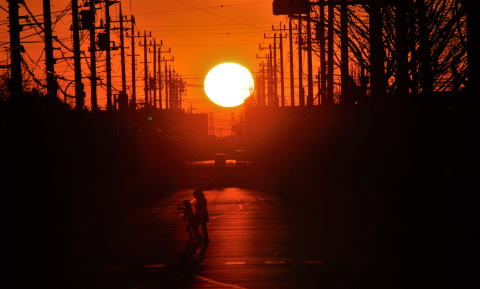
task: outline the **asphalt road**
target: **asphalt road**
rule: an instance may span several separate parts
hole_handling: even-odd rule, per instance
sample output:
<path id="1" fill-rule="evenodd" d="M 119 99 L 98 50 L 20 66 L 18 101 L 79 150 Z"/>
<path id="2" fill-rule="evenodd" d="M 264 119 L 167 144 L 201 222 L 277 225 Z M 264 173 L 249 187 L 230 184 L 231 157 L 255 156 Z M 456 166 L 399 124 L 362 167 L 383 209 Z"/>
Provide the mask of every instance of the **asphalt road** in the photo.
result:
<path id="1" fill-rule="evenodd" d="M 36 268 L 33 279 L 37 287 L 60 288 L 247 288 L 361 288 L 365 283 L 364 268 L 362 264 L 344 252 L 336 257 L 332 252 L 332 238 L 323 234 L 320 222 L 307 212 L 301 212 L 282 198 L 265 192 L 234 188 L 205 191 L 210 213 L 209 231 L 211 240 L 209 244 L 189 241 L 178 207 L 183 199 L 193 199 L 192 190 L 179 191 L 148 206 L 138 208 L 123 217 L 98 224 L 99 231 L 80 235 L 66 248 L 64 268 Z"/>

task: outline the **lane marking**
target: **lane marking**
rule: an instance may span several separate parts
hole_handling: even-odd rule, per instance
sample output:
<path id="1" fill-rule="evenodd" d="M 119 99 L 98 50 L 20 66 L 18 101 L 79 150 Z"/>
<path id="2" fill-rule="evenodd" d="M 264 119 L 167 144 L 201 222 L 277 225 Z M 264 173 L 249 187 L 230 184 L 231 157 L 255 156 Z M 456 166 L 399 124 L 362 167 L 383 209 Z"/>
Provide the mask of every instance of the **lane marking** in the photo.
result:
<path id="1" fill-rule="evenodd" d="M 268 261 L 263 262 L 266 264 L 286 264 L 286 261 L 272 261 L 268 260 Z"/>
<path id="2" fill-rule="evenodd" d="M 326 261 L 318 260 L 311 260 L 307 261 L 304 261 L 304 263 L 309 264 L 324 264 L 325 262 Z"/>
<path id="3" fill-rule="evenodd" d="M 144 265 L 144 268 L 152 269 L 163 268 L 167 266 L 164 264 L 153 264 L 149 265 Z"/>
<path id="4" fill-rule="evenodd" d="M 108 266 L 104 268 L 107 270 L 115 270 L 124 269 L 127 267 L 120 265 L 114 265 L 112 266 Z"/>
<path id="5" fill-rule="evenodd" d="M 225 264 L 228 265 L 245 265 L 245 262 L 243 261 L 226 261 Z"/>
<path id="6" fill-rule="evenodd" d="M 201 275 L 195 275 L 195 278 L 199 279 L 206 282 L 222 286 L 238 289 L 248 289 L 248 288 L 233 284 L 221 282 L 214 280 L 211 279 Z"/>

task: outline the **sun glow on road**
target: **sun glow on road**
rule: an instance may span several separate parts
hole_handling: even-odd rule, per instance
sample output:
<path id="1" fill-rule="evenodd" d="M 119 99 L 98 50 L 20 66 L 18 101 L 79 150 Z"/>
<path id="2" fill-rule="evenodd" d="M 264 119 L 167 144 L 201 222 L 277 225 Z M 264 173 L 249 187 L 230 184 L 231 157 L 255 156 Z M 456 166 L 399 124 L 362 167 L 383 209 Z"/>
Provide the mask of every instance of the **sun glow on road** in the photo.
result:
<path id="1" fill-rule="evenodd" d="M 204 88 L 205 92 L 211 101 L 220 106 L 227 107 L 234 107 L 240 105 L 250 96 L 253 91 L 254 85 L 254 81 L 252 75 L 248 69 L 236 63 L 223 63 L 216 66 L 209 71 L 204 81 Z"/>

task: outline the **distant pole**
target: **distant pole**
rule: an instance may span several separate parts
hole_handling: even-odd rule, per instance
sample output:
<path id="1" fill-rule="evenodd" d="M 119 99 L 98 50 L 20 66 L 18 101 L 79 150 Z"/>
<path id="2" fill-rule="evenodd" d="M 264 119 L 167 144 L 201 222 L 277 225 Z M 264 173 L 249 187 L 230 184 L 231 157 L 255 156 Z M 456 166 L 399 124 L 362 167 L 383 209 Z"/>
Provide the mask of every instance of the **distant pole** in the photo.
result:
<path id="1" fill-rule="evenodd" d="M 269 45 L 268 64 L 268 105 L 271 106 L 273 105 L 273 81 L 273 63 L 272 48 L 270 43 Z"/>
<path id="2" fill-rule="evenodd" d="M 385 56 L 382 33 L 382 18 L 381 7 L 376 1 L 372 1 L 369 6 L 369 21 L 370 25 L 369 29 L 370 43 L 370 93 L 371 100 L 374 105 L 378 105 L 381 97 L 384 96 L 386 89 L 386 84 L 384 68 L 384 62 Z"/>
<path id="3" fill-rule="evenodd" d="M 136 108 L 136 73 L 135 52 L 135 29 L 134 31 L 135 25 L 135 19 L 133 15 L 131 15 L 131 51 L 132 55 L 131 66 L 132 89 L 131 103 L 131 107 L 134 111 Z"/>
<path id="4" fill-rule="evenodd" d="M 325 44 L 326 46 L 325 31 L 325 9 L 324 5 L 319 5 L 320 10 L 318 31 L 320 50 L 320 77 L 319 81 L 320 85 L 320 97 L 321 101 L 320 104 L 323 105 L 327 103 L 326 97 L 327 85 L 326 67 L 326 63 L 325 59 L 326 55 Z M 324 4 L 325 0 L 320 0 L 320 4 Z"/>
<path id="5" fill-rule="evenodd" d="M 303 47 L 302 41 L 301 14 L 299 14 L 298 21 L 298 55 L 299 61 L 298 59 L 299 79 L 299 105 L 304 107 L 305 103 L 303 85 L 303 73 L 302 52 L 302 45 Z"/>
<path id="6" fill-rule="evenodd" d="M 153 78 L 153 87 L 152 85 L 153 93 L 153 107 L 156 108 L 157 96 L 157 89 L 156 85 L 157 81 L 157 51 L 156 40 L 154 37 L 153 48 L 153 75 L 152 80 Z"/>
<path id="7" fill-rule="evenodd" d="M 261 64 L 261 70 L 260 87 L 260 96 L 259 105 L 264 106 L 265 104 L 265 64 L 263 61 Z"/>
<path id="8" fill-rule="evenodd" d="M 327 34 L 328 40 L 328 53 L 327 60 L 328 64 L 327 89 L 327 100 L 326 104 L 333 104 L 334 92 L 334 50 L 333 52 L 334 42 L 334 1 L 330 0 L 328 6 L 328 36 Z"/>
<path id="9" fill-rule="evenodd" d="M 56 83 L 54 66 L 55 60 L 53 56 L 52 30 L 50 0 L 43 0 L 43 7 L 44 25 L 45 47 L 46 71 L 47 95 L 50 98 L 57 98 L 57 87 Z"/>
<path id="10" fill-rule="evenodd" d="M 77 0 L 72 0 L 72 19 L 73 41 L 74 64 L 75 86 L 75 97 L 76 103 L 75 109 L 80 110 L 84 108 L 84 99 L 85 95 L 82 80 L 80 48 L 79 23 L 78 25 L 78 4 Z"/>
<path id="11" fill-rule="evenodd" d="M 98 111 L 97 88 L 96 59 L 96 41 L 95 37 L 96 35 L 95 28 L 96 22 L 95 1 L 91 0 L 89 2 L 89 7 L 92 19 L 91 20 L 89 28 L 90 54 L 90 81 L 91 91 L 90 89 L 91 97 L 90 95 L 91 101 L 91 111 Z"/>
<path id="12" fill-rule="evenodd" d="M 105 27 L 107 47 L 106 48 L 106 72 L 107 80 L 106 78 L 107 100 L 107 109 L 108 111 L 112 111 L 114 107 L 113 108 L 112 97 L 112 90 L 111 67 L 111 60 L 110 25 L 110 11 L 109 11 L 111 3 L 110 0 L 105 0 Z"/>
<path id="13" fill-rule="evenodd" d="M 408 24 L 406 20 L 408 16 L 409 5 L 408 5 L 407 1 L 398 1 L 395 5 L 396 16 L 395 19 L 395 54 L 397 70 L 396 74 L 397 90 L 397 100 L 399 103 L 403 103 L 407 100 L 409 88 L 409 76 L 408 72 L 409 68 L 409 61 L 408 57 L 409 51 L 407 36 L 408 38 Z M 419 45 L 423 48 L 424 41 L 420 41 Z M 428 29 L 424 37 L 428 39 Z M 425 60 L 422 54 L 420 60 Z M 429 92 L 432 90 L 428 88 L 425 92 Z M 426 54 L 430 54 L 429 50 Z M 431 68 L 431 61 L 430 63 L 429 62 Z"/>
<path id="14" fill-rule="evenodd" d="M 295 101 L 294 82 L 294 74 L 293 55 L 293 40 L 292 25 L 292 21 L 290 17 L 289 18 L 289 42 L 290 66 L 290 96 L 291 106 L 295 106 Z"/>
<path id="15" fill-rule="evenodd" d="M 313 106 L 313 81 L 312 52 L 311 31 L 311 26 L 310 11 L 308 11 L 306 17 L 307 42 L 307 58 L 308 84 L 307 105 L 308 106 Z"/>
<path id="16" fill-rule="evenodd" d="M 278 106 L 278 93 L 277 88 L 278 90 L 277 68 L 277 46 L 276 44 L 277 40 L 277 35 L 278 34 L 274 33 L 274 37 L 273 54 L 273 85 L 274 83 L 273 92 L 273 102 L 275 106 Z"/>
<path id="17" fill-rule="evenodd" d="M 22 58 L 21 53 L 20 34 L 21 28 L 19 24 L 19 6 L 20 0 L 9 0 L 9 13 L 10 55 L 10 62 L 11 60 L 10 69 L 11 73 L 9 83 L 10 95 L 12 99 L 20 97 L 23 91 L 22 84 L 22 72 L 21 68 Z"/>
<path id="18" fill-rule="evenodd" d="M 280 33 L 280 40 L 279 38 L 280 44 L 279 42 L 280 48 L 280 67 L 281 85 L 281 106 L 284 107 L 285 105 L 285 101 L 284 82 L 284 62 L 283 57 L 284 59 L 283 52 L 283 33 Z"/>
<path id="19" fill-rule="evenodd" d="M 128 107 L 128 99 L 126 85 L 126 76 L 125 55 L 124 30 L 122 9 L 120 4 L 119 10 L 120 24 L 120 37 L 121 59 L 121 70 L 122 86 L 122 90 L 119 96 L 119 110 L 124 112 L 127 111 Z M 94 0 L 89 0 L 92 1 Z"/>
<path id="20" fill-rule="evenodd" d="M 165 74 L 164 78 L 165 88 L 165 109 L 169 109 L 169 93 L 168 78 L 167 61 L 166 62 L 164 58 L 164 68 Z"/>
<path id="21" fill-rule="evenodd" d="M 349 89 L 349 67 L 348 44 L 349 41 L 348 36 L 348 9 L 347 5 L 340 5 L 340 34 L 341 42 L 340 46 L 341 54 L 340 68 L 341 74 L 341 103 L 348 104 L 352 104 L 354 100 Z M 406 21 L 404 18 L 402 21 Z"/>
<path id="22" fill-rule="evenodd" d="M 169 66 L 168 71 L 168 82 L 170 94 L 170 98 L 169 101 L 170 101 L 169 105 L 170 109 L 174 109 L 173 102 L 174 104 L 174 94 L 172 82 L 172 71 L 171 66 Z"/>
<path id="23" fill-rule="evenodd" d="M 161 56 L 162 50 L 161 52 L 163 42 L 161 40 L 159 44 L 157 59 L 158 65 L 158 75 L 159 93 L 158 101 L 159 105 L 159 109 L 161 110 L 163 109 L 162 98 L 162 81 Z"/>
<path id="24" fill-rule="evenodd" d="M 147 43 L 146 38 L 147 40 L 146 30 L 144 30 L 144 73 L 144 100 L 145 106 L 149 104 L 148 89 L 148 67 L 147 60 L 148 62 L 147 53 Z"/>

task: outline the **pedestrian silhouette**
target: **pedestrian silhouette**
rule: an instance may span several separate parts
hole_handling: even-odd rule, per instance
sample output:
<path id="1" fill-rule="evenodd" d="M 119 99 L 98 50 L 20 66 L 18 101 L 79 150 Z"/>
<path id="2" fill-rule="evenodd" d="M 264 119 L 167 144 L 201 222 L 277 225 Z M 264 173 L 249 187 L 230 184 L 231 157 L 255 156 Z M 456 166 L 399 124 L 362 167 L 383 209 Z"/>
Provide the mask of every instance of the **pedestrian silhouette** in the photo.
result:
<path id="1" fill-rule="evenodd" d="M 195 200 L 194 202 L 195 206 L 195 221 L 194 232 L 196 239 L 202 241 L 209 242 L 208 230 L 207 229 L 207 224 L 209 221 L 209 217 L 207 205 L 207 200 L 202 190 L 196 188 L 193 193 Z M 198 226 L 201 226 L 202 230 L 202 236 L 198 231 Z"/>
<path id="2" fill-rule="evenodd" d="M 183 213 L 182 220 L 187 221 L 185 228 L 190 238 L 190 240 L 195 240 L 194 231 L 195 226 L 197 226 L 190 201 L 188 200 L 184 200 L 183 203 L 184 208 L 183 209 Z"/>

